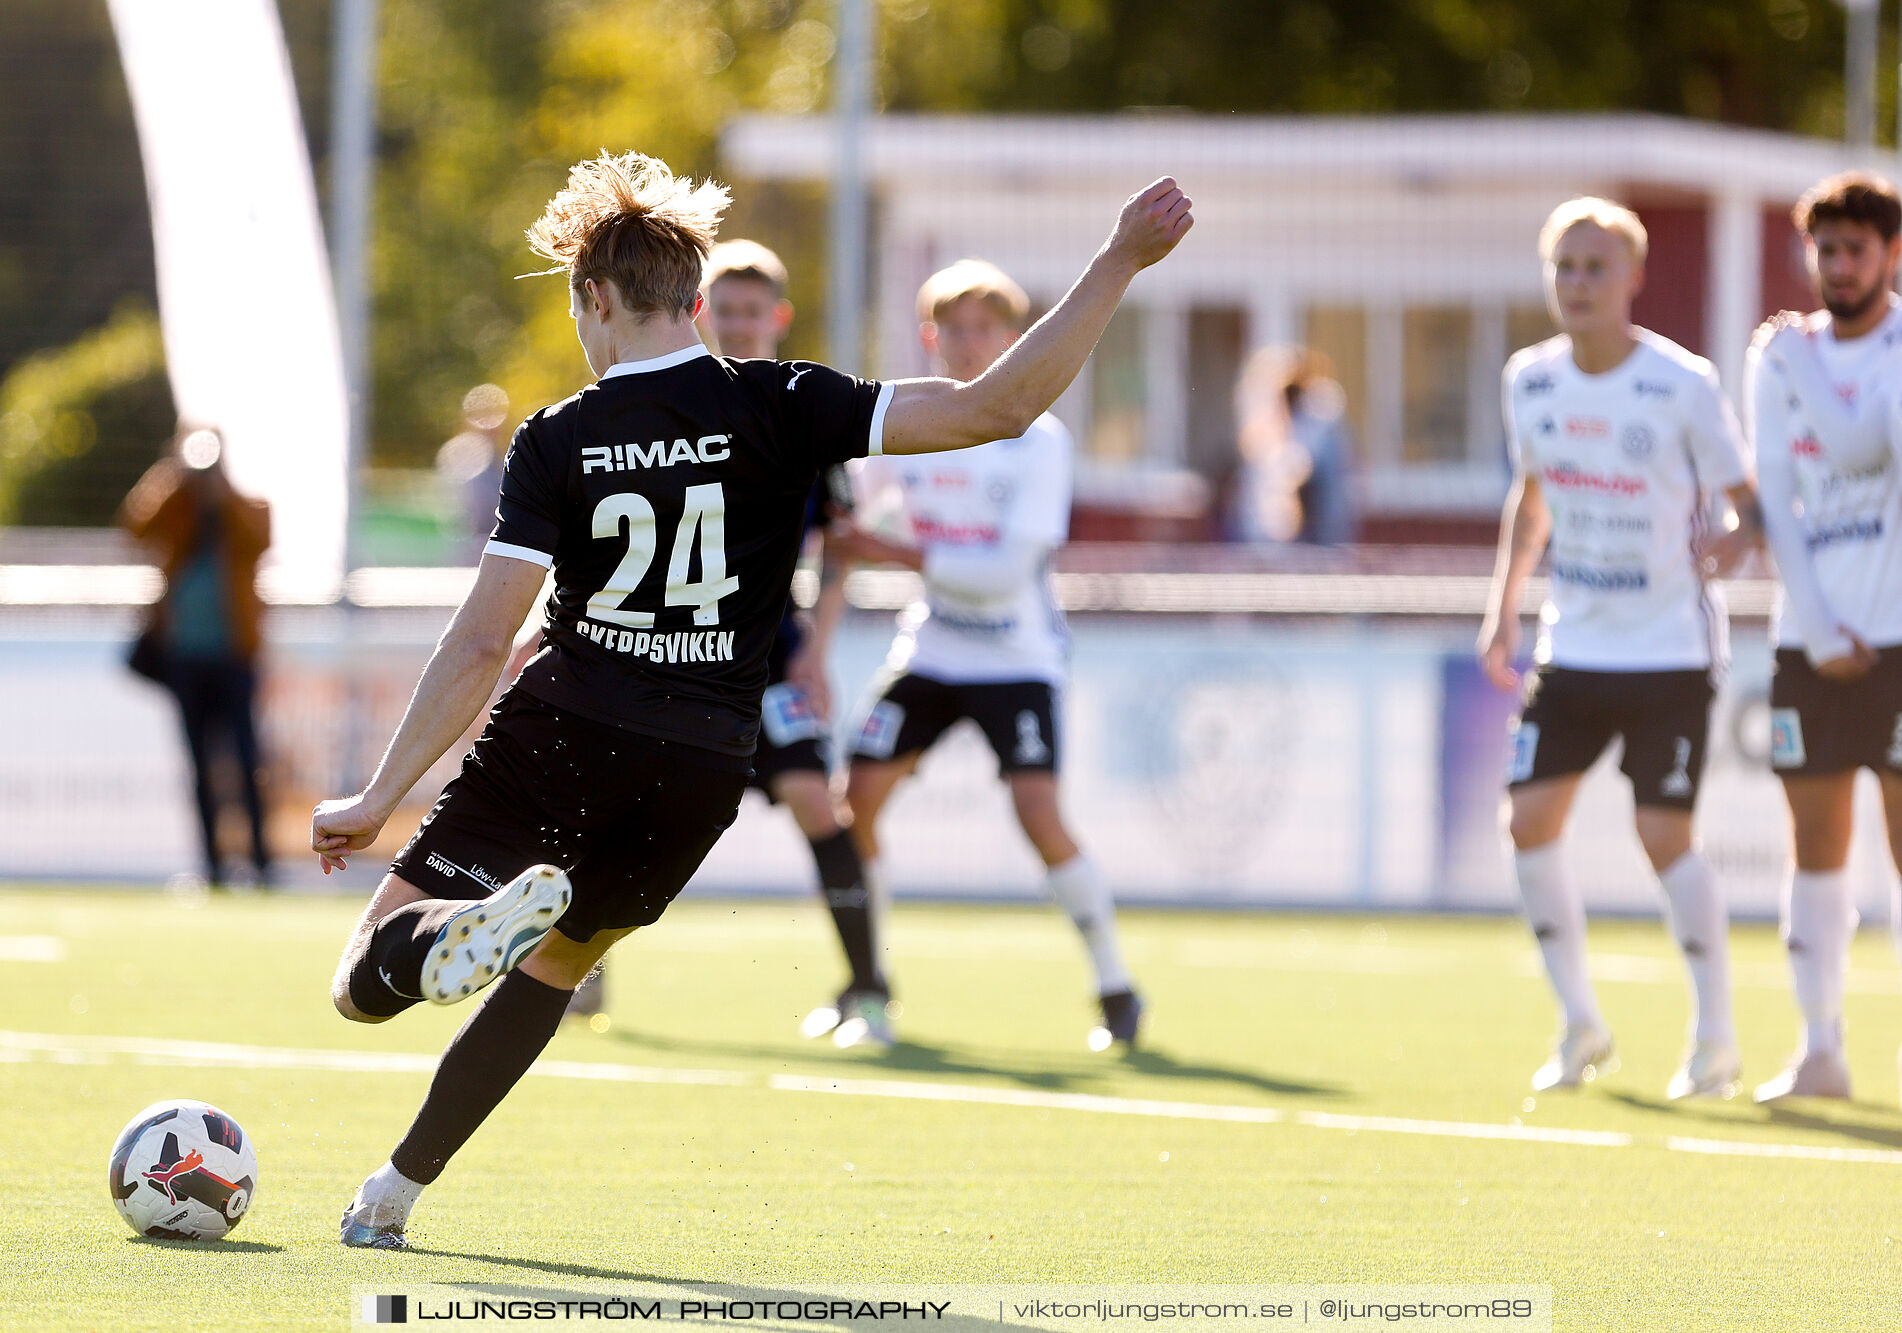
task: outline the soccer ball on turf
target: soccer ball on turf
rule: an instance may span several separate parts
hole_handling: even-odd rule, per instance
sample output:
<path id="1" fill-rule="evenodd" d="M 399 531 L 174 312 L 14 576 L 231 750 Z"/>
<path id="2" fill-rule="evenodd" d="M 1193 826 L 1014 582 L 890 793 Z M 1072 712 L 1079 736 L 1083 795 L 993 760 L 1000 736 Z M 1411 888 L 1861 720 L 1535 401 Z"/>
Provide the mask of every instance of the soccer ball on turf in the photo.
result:
<path id="1" fill-rule="evenodd" d="M 109 1166 L 109 1186 L 115 1207 L 136 1234 L 156 1239 L 209 1240 L 221 1238 L 242 1220 L 254 1196 L 257 1165 L 253 1146 L 233 1118 L 203 1102 L 182 1099 L 157 1103 L 137 1113 L 114 1143 Z"/>

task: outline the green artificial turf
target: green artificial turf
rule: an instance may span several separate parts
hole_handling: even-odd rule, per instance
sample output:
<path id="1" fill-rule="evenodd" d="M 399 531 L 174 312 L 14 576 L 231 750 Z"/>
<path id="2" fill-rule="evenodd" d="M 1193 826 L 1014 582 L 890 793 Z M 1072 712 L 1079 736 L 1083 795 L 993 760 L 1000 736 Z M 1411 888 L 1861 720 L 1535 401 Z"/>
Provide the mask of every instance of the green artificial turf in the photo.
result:
<path id="1" fill-rule="evenodd" d="M 417 1206 L 407 1254 L 343 1250 L 335 1224 L 359 1179 L 382 1162 L 424 1093 L 427 1070 L 322 1070 L 305 1051 L 436 1054 L 461 1014 L 425 1008 L 378 1027 L 348 1025 L 329 1008 L 328 982 L 356 905 L 333 898 L 238 896 L 193 905 L 155 893 L 54 888 L 0 891 L 0 940 L 51 936 L 57 960 L 0 962 L 0 1328 L 348 1328 L 360 1292 L 440 1281 L 472 1291 L 804 1291 L 918 1284 L 1501 1283 L 1551 1285 L 1557 1329 L 1893 1327 L 1902 1141 L 1896 1074 L 1902 990 L 1886 940 L 1869 931 L 1856 944 L 1848 1018 L 1858 1100 L 1772 1113 L 1740 1099 L 1672 1105 L 1662 1095 L 1681 1049 L 1687 997 L 1670 943 L 1652 922 L 1597 922 L 1591 940 L 1623 1067 L 1581 1092 L 1527 1099 L 1555 1021 L 1524 927 L 1510 919 L 1129 912 L 1123 922 L 1129 960 L 1151 1009 L 1141 1049 L 1128 1056 L 1085 1049 L 1093 1008 L 1086 962 L 1067 923 L 1046 908 L 898 906 L 890 930 L 901 1045 L 883 1054 L 800 1039 L 798 1020 L 839 985 L 840 969 L 824 912 L 810 903 L 686 901 L 611 956 L 609 1030 L 564 1029 L 544 1058 L 621 1068 L 605 1079 L 536 1075 L 525 1080 Z M 255 1142 L 261 1167 L 254 1209 L 227 1241 L 188 1246 L 135 1240 L 113 1210 L 104 1184 L 108 1149 L 134 1111 L 170 1096 L 205 1099 L 235 1116 Z M 1741 926 L 1733 936 L 1747 1081 L 1769 1078 L 1786 1058 L 1796 1027 L 1774 932 Z M 1433 1134 L 1449 1126 L 1525 1126 L 1627 1135 L 1615 1146 Z M 138 1052 L 131 1039 L 213 1043 L 242 1050 Z M 1850 1158 L 1732 1155 L 1751 1145 L 1850 1153 Z M 1221 1121 L 1222 1108 L 1273 1108 L 1281 1119 Z"/>

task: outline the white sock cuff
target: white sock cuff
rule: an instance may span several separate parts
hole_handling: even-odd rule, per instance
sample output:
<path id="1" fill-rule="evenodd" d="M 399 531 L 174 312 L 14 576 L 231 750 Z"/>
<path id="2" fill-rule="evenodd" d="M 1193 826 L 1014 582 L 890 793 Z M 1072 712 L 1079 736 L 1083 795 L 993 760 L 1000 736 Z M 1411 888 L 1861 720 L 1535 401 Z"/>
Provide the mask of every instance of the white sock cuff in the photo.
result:
<path id="1" fill-rule="evenodd" d="M 1694 878 L 1714 880 L 1714 874 L 1708 862 L 1702 855 L 1700 850 L 1694 848 L 1686 852 L 1657 874 L 1660 882 L 1668 890 L 1678 884 Z"/>
<path id="2" fill-rule="evenodd" d="M 1075 856 L 1057 866 L 1047 867 L 1046 878 L 1053 890 L 1058 892 L 1076 886 L 1087 885 L 1098 878 L 1096 865 L 1086 853 L 1078 852 Z"/>
<path id="3" fill-rule="evenodd" d="M 1847 895 L 1850 882 L 1847 866 L 1833 870 L 1825 871 L 1810 871 L 1795 869 L 1791 876 L 1791 890 L 1801 890 L 1813 893 L 1823 892 Z"/>
<path id="4" fill-rule="evenodd" d="M 1668 903 L 1673 926 L 1680 938 L 1702 939 L 1706 934 L 1720 937 L 1705 943 L 1720 943 L 1728 921 L 1728 908 L 1720 890 L 1714 869 L 1697 850 L 1685 853 L 1659 873 L 1659 882 Z"/>
<path id="5" fill-rule="evenodd" d="M 1830 871 L 1794 871 L 1789 882 L 1784 916 L 1786 933 L 1794 930 L 1814 935 L 1821 931 L 1833 937 L 1839 933 L 1844 943 L 1855 933 L 1860 921 L 1859 913 L 1854 903 L 1848 871 L 1846 867 Z"/>
<path id="6" fill-rule="evenodd" d="M 1556 839 L 1551 842 L 1532 848 L 1515 848 L 1513 854 L 1515 866 L 1522 878 L 1529 875 L 1542 880 L 1563 868 L 1563 839 Z"/>
<path id="7" fill-rule="evenodd" d="M 367 1202 L 395 1204 L 405 1211 L 416 1202 L 426 1185 L 407 1178 L 391 1162 L 387 1162 L 366 1180 L 364 1190 Z"/>

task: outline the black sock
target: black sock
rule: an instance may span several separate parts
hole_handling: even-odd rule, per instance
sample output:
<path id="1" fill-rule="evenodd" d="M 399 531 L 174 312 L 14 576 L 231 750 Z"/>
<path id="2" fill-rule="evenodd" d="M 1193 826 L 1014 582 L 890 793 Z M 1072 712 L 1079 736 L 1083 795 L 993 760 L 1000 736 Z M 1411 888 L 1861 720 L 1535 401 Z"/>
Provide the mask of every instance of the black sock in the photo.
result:
<path id="1" fill-rule="evenodd" d="M 871 901 L 860 857 L 848 831 L 841 830 L 825 838 L 810 841 L 811 848 L 819 871 L 825 900 L 835 923 L 852 974 L 851 985 L 854 989 L 874 988 L 887 989 L 874 957 Z"/>
<path id="2" fill-rule="evenodd" d="M 348 974 L 349 997 L 359 1012 L 371 1017 L 391 1017 L 420 1001 L 421 972 L 430 948 L 446 919 L 470 905 L 467 901 L 428 899 L 398 908 L 378 922 L 371 931 L 352 942 L 356 952 Z"/>
<path id="3" fill-rule="evenodd" d="M 518 970 L 499 980 L 445 1049 L 427 1095 L 412 1124 L 391 1155 L 391 1162 L 404 1177 L 424 1185 L 436 1181 L 450 1157 L 467 1141 L 541 1053 L 561 1023 L 571 991 L 554 988 Z"/>

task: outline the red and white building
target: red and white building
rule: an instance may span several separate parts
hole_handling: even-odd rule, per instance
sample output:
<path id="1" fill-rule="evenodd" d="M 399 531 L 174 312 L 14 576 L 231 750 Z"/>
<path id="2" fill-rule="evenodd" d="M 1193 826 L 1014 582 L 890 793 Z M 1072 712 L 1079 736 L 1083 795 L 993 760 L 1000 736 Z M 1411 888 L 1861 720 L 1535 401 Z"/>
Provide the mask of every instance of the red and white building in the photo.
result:
<path id="1" fill-rule="evenodd" d="M 914 374 L 925 368 L 914 335 L 913 293 L 932 270 L 966 254 L 989 258 L 1019 278 L 1040 303 L 1055 299 L 1093 249 L 1120 200 L 1158 175 L 1176 175 L 1196 201 L 1197 230 L 1168 264 L 1142 276 L 1079 383 L 1058 408 L 1081 442 L 1080 502 L 1181 496 L 1187 473 L 1216 478 L 1234 453 L 1232 382 L 1247 351 L 1267 343 L 1303 342 L 1328 353 L 1344 386 L 1360 450 L 1368 538 L 1490 540 L 1506 478 L 1498 402 L 1498 373 L 1511 349 L 1549 335 L 1535 245 L 1539 225 L 1554 204 L 1577 193 L 1605 194 L 1634 206 L 1652 234 L 1648 286 L 1637 307 L 1640 321 L 1715 361 L 1734 390 L 1751 328 L 1769 311 L 1811 304 L 1789 207 L 1809 184 L 1856 161 L 1840 144 L 1643 115 L 1294 118 L 1128 115 L 1096 117 L 887 115 L 868 123 L 865 151 L 873 209 L 874 374 Z M 829 118 L 747 116 L 730 123 L 722 144 L 727 170 L 740 179 L 824 183 L 835 156 Z"/>

